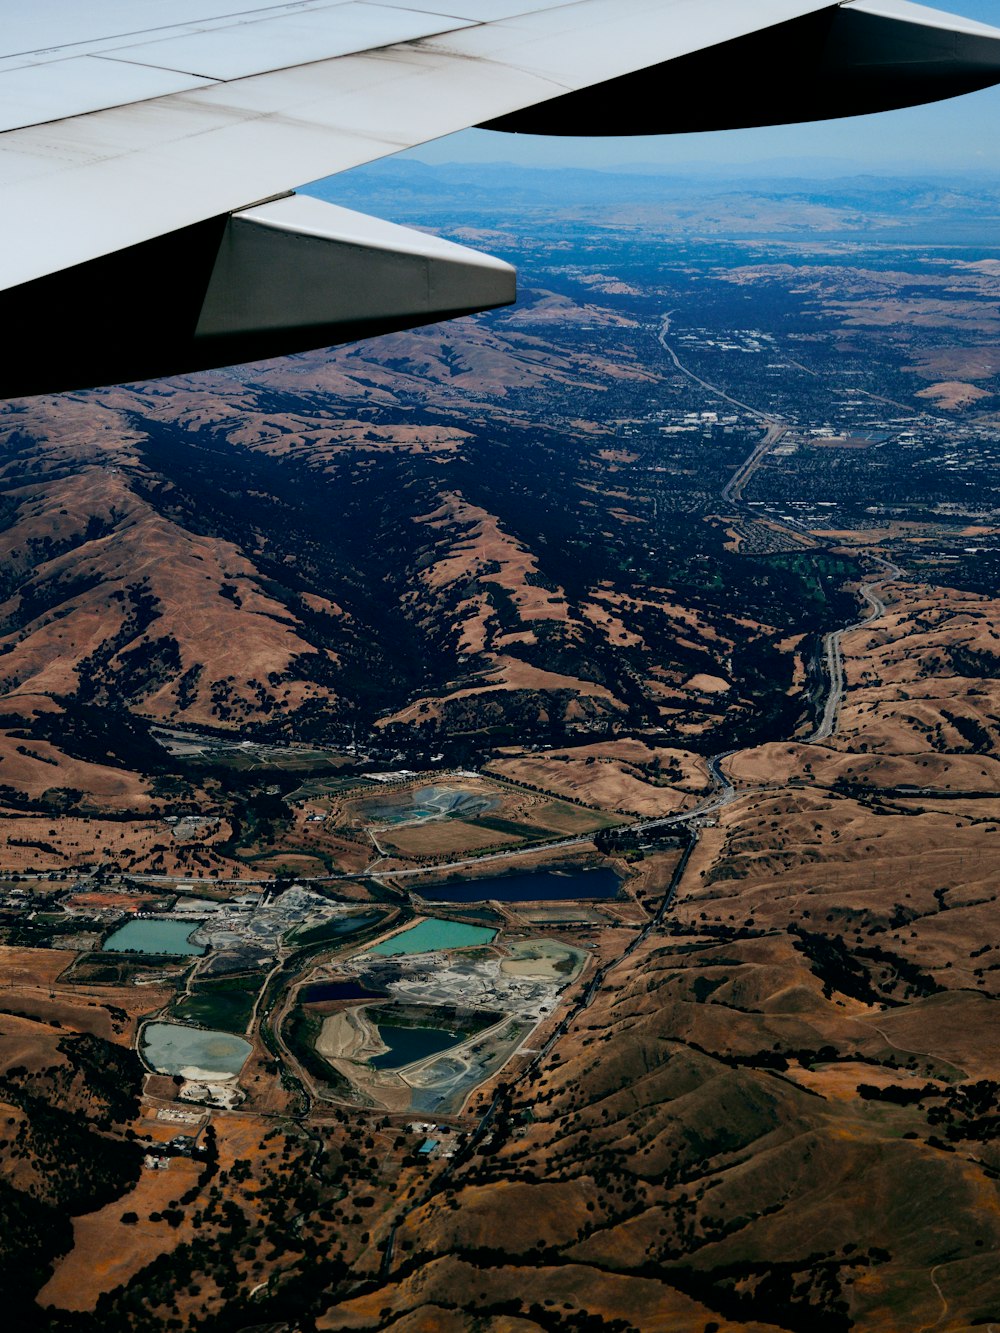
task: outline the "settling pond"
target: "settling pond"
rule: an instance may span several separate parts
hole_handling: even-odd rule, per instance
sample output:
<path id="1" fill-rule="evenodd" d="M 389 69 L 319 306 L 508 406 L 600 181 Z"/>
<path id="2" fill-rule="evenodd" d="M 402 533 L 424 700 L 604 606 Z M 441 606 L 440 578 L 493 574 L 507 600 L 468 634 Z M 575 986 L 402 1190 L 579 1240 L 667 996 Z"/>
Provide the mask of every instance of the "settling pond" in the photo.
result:
<path id="1" fill-rule="evenodd" d="M 540 871 L 516 873 L 483 879 L 461 880 L 427 889 L 421 896 L 429 902 L 468 903 L 484 901 L 518 902 L 611 899 L 618 894 L 622 881 L 611 867 L 592 867 L 562 871 Z"/>
<path id="2" fill-rule="evenodd" d="M 239 1037 L 222 1031 L 198 1029 L 165 1022 L 152 1022 L 143 1029 L 141 1052 L 149 1066 L 161 1074 L 182 1075 L 192 1080 L 214 1081 L 232 1078 L 239 1074 L 252 1049 L 249 1043 Z"/>
<path id="3" fill-rule="evenodd" d="M 460 1034 L 442 1029 L 401 1027 L 381 1024 L 377 1028 L 381 1039 L 389 1049 L 369 1061 L 374 1069 L 397 1069 L 445 1050 L 460 1041 Z"/>
<path id="4" fill-rule="evenodd" d="M 307 945 L 335 939 L 360 931 L 376 924 L 386 914 L 383 912 L 373 912 L 345 916 L 340 919 L 327 920 L 317 925 L 298 927 L 289 938 L 294 944 Z"/>
<path id="5" fill-rule="evenodd" d="M 201 925 L 201 921 L 181 921 L 161 919 L 137 919 L 128 922 L 110 935 L 102 946 L 102 950 L 108 952 L 133 952 L 164 955 L 202 955 L 205 951 L 205 946 L 192 943 L 189 937 Z"/>
<path id="6" fill-rule="evenodd" d="M 393 956 L 480 946 L 490 943 L 497 934 L 495 930 L 442 919 L 430 918 L 372 947 L 368 953 L 384 956 Z"/>

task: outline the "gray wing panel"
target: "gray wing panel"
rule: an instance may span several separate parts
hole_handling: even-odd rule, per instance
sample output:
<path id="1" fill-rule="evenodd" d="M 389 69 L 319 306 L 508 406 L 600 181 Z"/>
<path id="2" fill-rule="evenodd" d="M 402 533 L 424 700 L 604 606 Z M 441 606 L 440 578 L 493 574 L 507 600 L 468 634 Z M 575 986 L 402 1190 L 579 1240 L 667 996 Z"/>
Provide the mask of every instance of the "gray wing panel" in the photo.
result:
<path id="1" fill-rule="evenodd" d="M 987 87 L 1000 79 L 1000 32 L 900 0 L 860 0 L 829 8 L 544 102 L 485 124 L 486 129 L 552 135 L 620 135 L 634 132 L 636 105 L 644 106 L 645 133 L 684 133 L 846 117 L 935 101 Z M 725 88 L 725 99 L 705 95 L 706 88 Z"/>
<path id="2" fill-rule="evenodd" d="M 290 195 L 267 204 L 197 224 L 0 294 L 0 311 L 7 327 L 18 329 L 0 362 L 0 398 L 142 379 L 267 358 L 436 321 L 513 302 L 517 290 L 514 269 L 491 256 L 302 195 Z"/>
<path id="3" fill-rule="evenodd" d="M 57 102 L 54 117 L 0 135 L 0 175 L 5 197 L 0 287 L 20 284 L 274 196 L 308 181 L 570 92 L 826 6 L 816 0 L 578 0 L 557 4 L 526 3 L 515 16 L 476 20 L 494 7 L 460 0 L 447 6 L 471 15 L 460 19 L 427 13 L 429 6 L 344 4 L 309 13 L 377 11 L 383 40 L 387 13 L 404 25 L 397 43 L 221 81 L 210 76 L 223 65 L 201 64 L 203 30 L 190 32 L 192 61 L 180 58 L 185 34 L 172 33 L 144 44 L 143 65 L 128 63 L 134 77 L 149 78 L 149 97 L 70 118 Z M 244 22 L 225 29 L 253 68 L 262 45 L 275 44 L 293 16 L 277 15 L 254 24 Z M 90 60 L 87 72 L 75 66 L 73 76 L 94 96 L 94 66 L 118 64 L 108 42 L 72 60 Z M 164 93 L 163 78 L 194 80 L 193 89 Z M 416 22 L 435 31 L 411 40 Z M 246 29 L 260 28 L 249 47 Z"/>

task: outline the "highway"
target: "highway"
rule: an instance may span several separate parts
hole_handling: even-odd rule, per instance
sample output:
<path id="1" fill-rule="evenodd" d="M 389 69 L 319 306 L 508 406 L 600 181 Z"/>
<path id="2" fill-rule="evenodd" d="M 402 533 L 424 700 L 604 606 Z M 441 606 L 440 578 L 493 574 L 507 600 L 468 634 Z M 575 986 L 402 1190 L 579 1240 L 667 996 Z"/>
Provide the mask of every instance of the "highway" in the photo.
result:
<path id="1" fill-rule="evenodd" d="M 749 457 L 744 461 L 726 484 L 721 493 L 722 500 L 728 503 L 741 503 L 743 498 L 743 490 L 770 451 L 788 432 L 788 425 L 774 423 L 769 425 L 763 438 Z"/>
<path id="2" fill-rule="evenodd" d="M 707 770 L 716 790 L 691 810 L 659 818 L 638 820 L 622 828 L 637 834 L 672 827 L 685 828 L 689 838 L 656 913 L 636 932 L 619 957 L 598 966 L 578 996 L 529 1063 L 508 1083 L 499 1083 L 488 1106 L 457 1155 L 401 1213 L 387 1231 L 379 1277 L 384 1282 L 391 1276 L 395 1254 L 395 1239 L 400 1222 L 442 1188 L 458 1167 L 471 1158 L 497 1124 L 506 1128 L 506 1121 L 497 1114 L 510 1099 L 514 1088 L 528 1080 L 575 1021 L 596 999 L 611 972 L 642 945 L 661 925 L 674 904 L 691 856 L 699 843 L 699 820 L 733 803 L 739 794 L 722 766 L 737 751 L 728 750 L 706 758 Z M 836 729 L 845 687 L 841 641 L 847 633 L 872 623 L 887 612 L 878 589 L 902 575 L 902 570 L 884 557 L 870 553 L 870 558 L 882 569 L 882 577 L 863 583 L 859 590 L 869 609 L 866 617 L 825 635 L 823 644 L 828 690 L 820 720 L 808 742 L 817 744 L 830 738 Z M 769 452 L 788 431 L 788 424 L 750 407 L 685 368 L 666 340 L 672 312 L 664 317 L 658 340 L 675 367 L 705 390 L 750 413 L 767 426 L 763 437 L 722 488 L 720 498 L 726 503 L 742 506 L 744 489 Z M 394 873 L 410 875 L 481 863 L 485 858 Z M 544 848 L 555 850 L 581 844 L 587 839 L 575 838 L 547 843 Z M 488 859 L 503 859 L 540 848 L 530 847 L 519 851 L 498 853 Z"/>
<path id="3" fill-rule="evenodd" d="M 436 1192 L 461 1164 L 469 1159 L 493 1128 L 499 1111 L 516 1086 L 528 1079 L 572 1025 L 597 997 L 611 972 L 659 928 L 674 904 L 690 858 L 699 842 L 699 819 L 727 806 L 737 799 L 738 792 L 722 766 L 737 751 L 729 750 L 706 758 L 708 772 L 716 788 L 713 794 L 691 810 L 657 819 L 642 819 L 626 827 L 635 834 L 675 826 L 688 828 L 688 841 L 656 913 L 634 935 L 620 956 L 598 966 L 573 1005 L 568 1009 L 534 1057 L 509 1084 L 499 1084 L 484 1114 L 460 1151 L 402 1216 L 406 1215 Z M 885 615 L 886 606 L 877 589 L 903 574 L 899 567 L 880 556 L 870 556 L 884 570 L 884 577 L 864 583 L 859 591 L 869 606 L 869 614 L 860 620 L 826 635 L 824 641 L 829 688 L 820 722 L 810 739 L 813 743 L 828 739 L 836 727 L 844 689 L 844 679 L 841 644 L 844 635 Z M 787 425 L 769 418 L 764 437 L 732 476 L 720 495 L 726 502 L 741 504 L 743 488 L 776 442 L 787 432 Z M 670 324 L 669 314 L 664 319 L 659 341 L 677 368 L 709 391 L 763 419 L 762 415 L 686 370 L 665 340 Z M 382 1258 L 381 1277 L 384 1281 L 392 1272 L 396 1231 L 401 1217 L 389 1230 Z M 549 846 L 570 846 L 569 841 Z"/>
<path id="4" fill-rule="evenodd" d="M 529 843 L 525 846 L 446 862 L 401 869 L 381 869 L 376 866 L 352 872 L 333 872 L 323 875 L 312 875 L 305 877 L 309 883 L 326 883 L 340 881 L 375 880 L 436 874 L 446 870 L 469 868 L 518 856 L 582 846 L 592 842 L 592 835 L 573 835 L 565 838 Z M 164 874 L 135 871 L 123 871 L 122 878 L 138 884 L 157 885 L 165 887 L 196 884 L 200 882 L 189 874 Z M 221 885 L 249 887 L 273 885 L 274 875 L 258 878 L 245 877 L 229 879 L 212 875 L 212 883 Z M 21 879 L 50 879 L 51 875 L 44 872 L 22 874 Z M 438 780 L 443 775 L 439 772 L 434 775 Z"/>
<path id="5" fill-rule="evenodd" d="M 743 490 L 770 451 L 788 433 L 789 425 L 772 414 L 761 411 L 735 398 L 720 387 L 701 378 L 681 362 L 677 353 L 666 340 L 671 324 L 672 311 L 664 316 L 658 338 L 660 345 L 677 370 L 705 390 L 748 413 L 766 426 L 764 436 L 749 457 L 743 461 L 723 488 L 720 498 L 727 503 L 741 503 L 743 496 Z"/>
<path id="6" fill-rule="evenodd" d="M 769 424 L 782 425 L 773 415 L 759 410 L 733 397 L 717 386 L 701 378 L 682 363 L 676 353 L 666 340 L 670 328 L 672 311 L 664 315 L 658 339 L 659 343 L 678 371 L 713 395 L 749 413 L 761 421 Z"/>
<path id="7" fill-rule="evenodd" d="M 823 653 L 828 690 L 820 721 L 811 735 L 806 738 L 806 743 L 815 744 L 828 740 L 836 729 L 846 683 L 843 662 L 842 642 L 845 635 L 870 624 L 885 614 L 887 606 L 877 590 L 901 576 L 903 572 L 898 566 L 881 556 L 870 556 L 885 572 L 883 578 L 862 584 L 859 590 L 869 607 L 869 614 L 858 621 L 827 634 L 823 641 Z"/>

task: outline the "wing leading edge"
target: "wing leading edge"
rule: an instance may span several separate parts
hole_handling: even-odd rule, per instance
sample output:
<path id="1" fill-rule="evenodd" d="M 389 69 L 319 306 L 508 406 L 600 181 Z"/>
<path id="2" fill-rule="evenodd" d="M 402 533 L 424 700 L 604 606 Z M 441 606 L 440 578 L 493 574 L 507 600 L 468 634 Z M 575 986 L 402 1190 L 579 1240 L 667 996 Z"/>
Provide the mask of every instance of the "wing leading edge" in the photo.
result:
<path id="1" fill-rule="evenodd" d="M 295 186 L 477 123 L 522 132 L 577 134 L 668 132 L 848 115 L 935 99 L 1000 82 L 1000 31 L 897 0 L 579 0 L 452 0 L 446 17 L 411 0 L 314 0 L 271 7 L 244 0 L 234 16 L 223 0 L 104 0 L 89 7 L 86 22 L 70 0 L 46 0 L 6 33 L 0 76 L 0 171 L 5 190 L 5 245 L 0 253 L 0 309 L 18 336 L 0 370 L 0 395 L 10 396 L 194 370 L 331 344 L 511 302 L 514 272 L 496 259 L 290 193 Z M 723 116 L 703 94 L 710 80 L 738 91 Z M 42 41 L 45 15 L 69 34 L 63 47 Z"/>

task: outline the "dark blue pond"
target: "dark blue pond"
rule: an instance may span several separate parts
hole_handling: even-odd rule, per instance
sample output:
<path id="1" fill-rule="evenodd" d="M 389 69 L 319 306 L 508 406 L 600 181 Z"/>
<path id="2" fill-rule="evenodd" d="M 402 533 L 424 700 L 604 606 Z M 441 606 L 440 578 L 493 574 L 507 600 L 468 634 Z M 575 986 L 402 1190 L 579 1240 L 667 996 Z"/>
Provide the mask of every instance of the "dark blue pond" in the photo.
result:
<path id="1" fill-rule="evenodd" d="M 377 989 L 367 989 L 354 980 L 348 981 L 318 982 L 304 987 L 300 993 L 301 1000 L 305 1004 L 344 1000 L 361 1000 L 379 998 L 384 998 L 389 992 Z"/>
<path id="2" fill-rule="evenodd" d="M 594 867 L 563 872 L 545 871 L 527 872 L 475 880 L 462 880 L 426 889 L 422 895 L 427 901 L 461 903 L 491 900 L 506 902 L 529 901 L 559 901 L 589 899 L 612 899 L 619 893 L 621 880 L 611 867 Z"/>
<path id="3" fill-rule="evenodd" d="M 291 941 L 298 945 L 311 945 L 335 939 L 361 931 L 379 922 L 385 914 L 378 912 L 371 912 L 354 915 L 348 915 L 340 919 L 328 920 L 317 925 L 300 927 L 290 936 Z"/>
<path id="4" fill-rule="evenodd" d="M 366 928 L 378 922 L 384 914 L 377 912 L 343 917 L 342 920 L 329 923 L 329 933 L 342 934 L 349 934 Z"/>
<path id="5" fill-rule="evenodd" d="M 378 1069 L 396 1069 L 444 1050 L 457 1043 L 460 1039 L 457 1033 L 435 1028 L 407 1028 L 379 1024 L 378 1029 L 379 1035 L 389 1050 L 371 1059 L 371 1067 Z"/>

